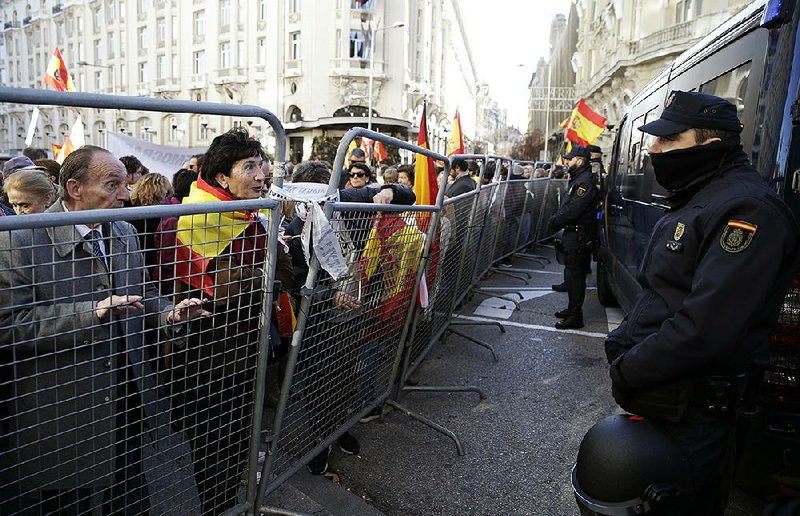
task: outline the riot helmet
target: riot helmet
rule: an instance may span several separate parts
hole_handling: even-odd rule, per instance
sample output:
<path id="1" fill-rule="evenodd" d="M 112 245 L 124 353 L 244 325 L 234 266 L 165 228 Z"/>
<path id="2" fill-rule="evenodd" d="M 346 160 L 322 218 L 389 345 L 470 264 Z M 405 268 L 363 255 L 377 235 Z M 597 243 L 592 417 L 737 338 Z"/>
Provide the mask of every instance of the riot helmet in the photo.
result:
<path id="1" fill-rule="evenodd" d="M 572 474 L 572 483 L 578 505 L 583 515 L 595 515 L 672 514 L 671 509 L 684 502 L 690 480 L 688 467 L 684 455 L 672 438 L 656 425 L 637 416 L 625 415 L 615 415 L 604 418 L 594 425 L 583 438 Z"/>

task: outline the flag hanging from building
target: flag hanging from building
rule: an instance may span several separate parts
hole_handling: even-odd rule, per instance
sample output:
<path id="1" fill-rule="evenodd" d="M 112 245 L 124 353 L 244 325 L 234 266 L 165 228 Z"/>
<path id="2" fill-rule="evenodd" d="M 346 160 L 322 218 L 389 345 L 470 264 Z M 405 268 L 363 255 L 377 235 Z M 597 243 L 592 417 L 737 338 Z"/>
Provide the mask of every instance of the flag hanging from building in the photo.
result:
<path id="1" fill-rule="evenodd" d="M 78 115 L 70 130 L 70 132 L 61 148 L 59 150 L 54 159 L 60 164 L 62 164 L 66 157 L 73 151 L 84 146 L 85 145 L 84 126 L 82 121 L 82 117 Z"/>
<path id="2" fill-rule="evenodd" d="M 43 80 L 44 84 L 50 86 L 58 91 L 66 91 L 71 92 L 76 91 L 72 80 L 60 51 L 57 46 L 49 61 Z"/>
<path id="3" fill-rule="evenodd" d="M 421 154 L 416 154 L 414 192 L 416 196 L 416 205 L 435 205 L 438 193 L 438 187 L 436 170 L 432 158 L 426 156 Z M 425 149 L 430 149 L 429 141 L 427 131 L 427 124 L 426 120 L 427 110 L 427 103 L 424 102 L 423 109 L 419 125 L 419 133 L 417 145 Z"/>
<path id="4" fill-rule="evenodd" d="M 605 130 L 606 118 L 593 111 L 585 102 L 582 97 L 566 122 L 566 139 L 582 146 L 584 146 L 594 143 L 598 136 Z"/>
<path id="5" fill-rule="evenodd" d="M 451 156 L 457 154 L 465 154 L 463 139 L 459 110 L 457 108 L 455 114 L 452 124 L 450 136 L 446 148 L 446 155 Z"/>

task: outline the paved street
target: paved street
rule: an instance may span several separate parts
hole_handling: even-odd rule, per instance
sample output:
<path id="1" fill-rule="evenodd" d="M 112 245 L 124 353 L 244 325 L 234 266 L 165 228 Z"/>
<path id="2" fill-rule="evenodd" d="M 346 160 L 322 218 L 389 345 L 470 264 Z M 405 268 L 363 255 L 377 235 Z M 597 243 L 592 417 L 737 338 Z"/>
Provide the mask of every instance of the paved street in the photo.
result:
<path id="1" fill-rule="evenodd" d="M 505 320 L 507 333 L 502 334 L 493 326 L 462 327 L 472 335 L 495 346 L 501 360 L 495 364 L 487 350 L 454 335 L 435 347 L 420 368 L 420 385 L 477 385 L 489 396 L 483 401 L 474 393 L 410 393 L 401 401 L 406 407 L 447 427 L 459 436 L 467 454 L 459 458 L 452 440 L 394 410 L 382 420 L 352 429 L 362 444 L 360 456 L 347 456 L 335 449 L 330 461 L 341 477 L 341 487 L 365 500 L 369 505 L 343 505 L 346 498 L 331 497 L 330 483 L 301 471 L 288 486 L 298 489 L 319 503 L 303 506 L 304 511 L 331 514 L 365 513 L 375 509 L 386 514 L 578 514 L 568 477 L 582 436 L 595 421 L 618 410 L 611 396 L 602 344 L 610 322 L 619 321 L 620 311 L 606 311 L 597 301 L 592 274 L 585 309 L 586 326 L 582 331 L 558 332 L 551 328 L 556 321 L 552 314 L 566 306 L 566 293 L 554 293 L 549 286 L 561 280 L 560 266 L 554 262 L 543 267 L 531 259 L 517 258 L 511 272 L 526 271 L 532 278 L 524 282 L 495 272 L 479 286 L 497 288 L 502 292 L 521 292 L 521 311 L 504 310 L 502 299 L 477 294 L 458 312 L 462 318 Z M 737 495 L 728 515 L 758 514 L 760 505 Z M 291 505 L 291 496 L 282 502 Z"/>

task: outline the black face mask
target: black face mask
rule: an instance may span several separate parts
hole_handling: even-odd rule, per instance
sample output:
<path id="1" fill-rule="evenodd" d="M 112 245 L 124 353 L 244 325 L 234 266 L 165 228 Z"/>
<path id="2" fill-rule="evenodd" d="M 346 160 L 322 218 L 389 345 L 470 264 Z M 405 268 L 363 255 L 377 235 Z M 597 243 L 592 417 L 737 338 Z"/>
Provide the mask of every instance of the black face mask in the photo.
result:
<path id="1" fill-rule="evenodd" d="M 694 147 L 666 152 L 649 154 L 656 180 L 659 184 L 668 190 L 673 191 L 679 190 L 704 179 L 719 171 L 727 157 L 734 154 L 733 150 L 740 147 L 739 143 L 729 142 L 715 142 L 705 145 L 699 145 Z"/>

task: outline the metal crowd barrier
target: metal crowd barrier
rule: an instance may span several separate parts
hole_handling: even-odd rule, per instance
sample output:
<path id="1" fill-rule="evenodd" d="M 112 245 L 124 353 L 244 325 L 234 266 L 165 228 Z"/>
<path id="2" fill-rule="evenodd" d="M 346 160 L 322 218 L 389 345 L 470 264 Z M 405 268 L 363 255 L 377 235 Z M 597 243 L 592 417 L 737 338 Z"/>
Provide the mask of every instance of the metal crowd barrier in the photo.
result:
<path id="1" fill-rule="evenodd" d="M 268 199 L 4 217 L 0 219 L 0 282 L 5 299 L 0 308 L 0 446 L 1 513 L 103 513 L 232 514 L 252 510 L 256 489 L 256 472 L 269 347 L 269 337 L 277 247 L 279 203 Z M 260 107 L 0 87 L 0 103 L 221 115 L 263 118 L 276 135 L 276 164 L 272 182 L 282 185 L 286 138 L 282 124 L 274 114 Z M 176 282 L 179 249 L 190 248 L 195 235 L 201 234 L 223 254 L 212 260 L 220 269 L 214 290 L 204 291 L 195 268 L 184 270 L 182 279 Z M 230 256 L 231 240 L 219 235 L 235 232 L 230 210 L 259 210 L 258 248 L 250 258 L 251 269 L 236 266 L 237 256 Z M 164 258 L 155 268 L 139 250 L 156 236 L 155 219 L 188 216 L 202 231 L 183 234 L 190 241 L 178 245 L 174 231 L 165 233 Z M 183 324 L 167 324 L 164 314 L 174 300 L 194 293 L 211 301 L 203 304 L 213 315 Z M 142 295 L 143 311 L 135 304 L 99 312 L 92 306 L 112 295 Z M 75 224 L 98 223 L 104 227 L 101 251 L 75 231 Z M 139 223 L 144 227 L 137 240 L 120 221 Z M 158 286 L 148 280 L 148 271 L 158 275 Z M 197 286 L 174 293 L 176 284 Z"/>

